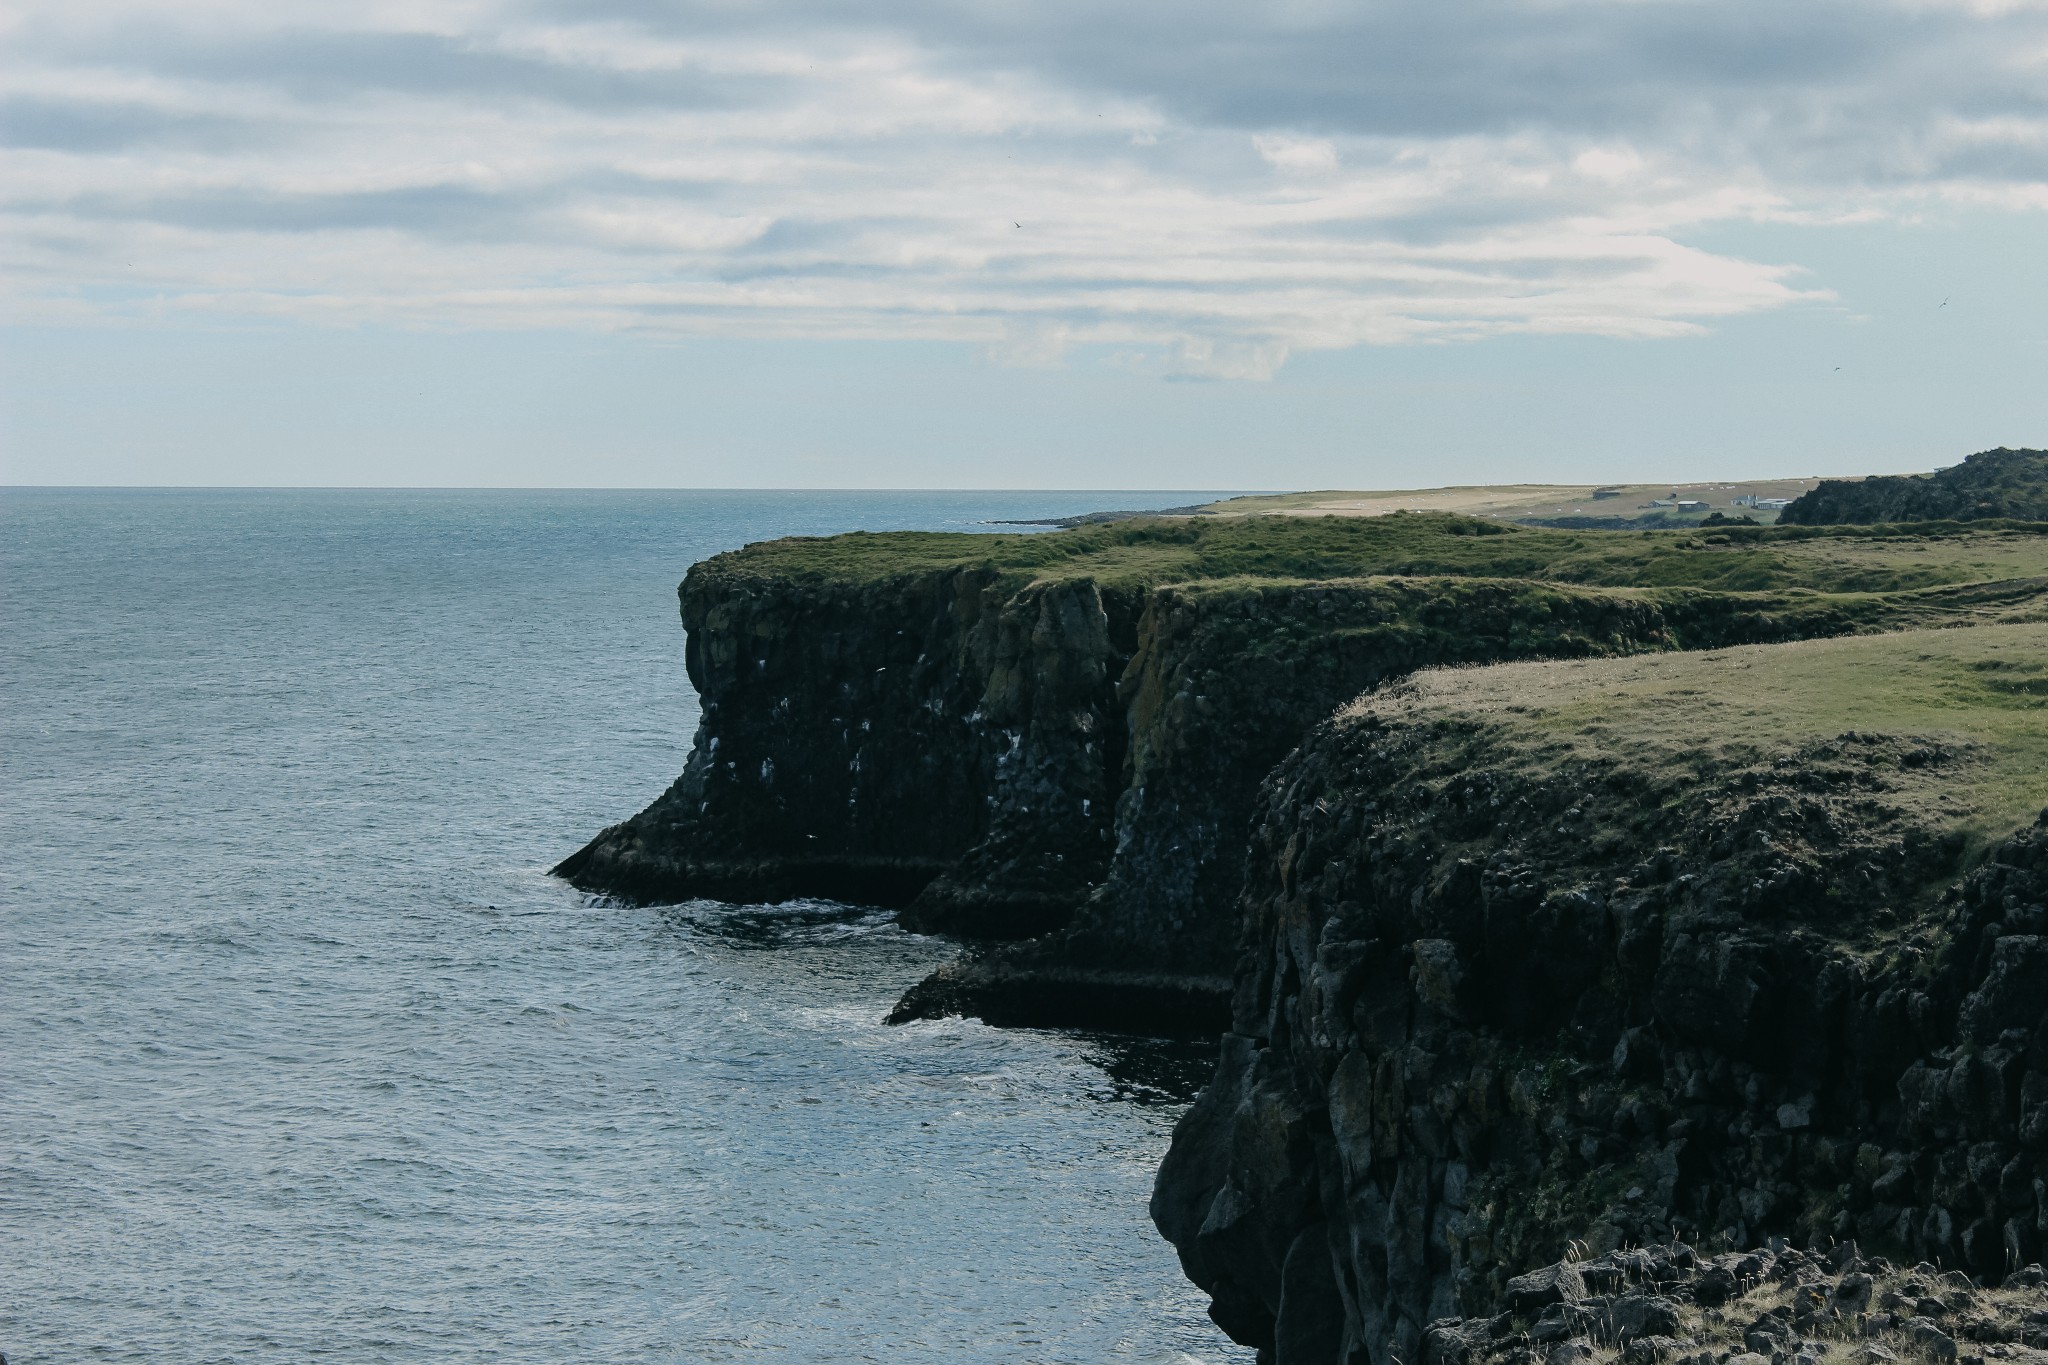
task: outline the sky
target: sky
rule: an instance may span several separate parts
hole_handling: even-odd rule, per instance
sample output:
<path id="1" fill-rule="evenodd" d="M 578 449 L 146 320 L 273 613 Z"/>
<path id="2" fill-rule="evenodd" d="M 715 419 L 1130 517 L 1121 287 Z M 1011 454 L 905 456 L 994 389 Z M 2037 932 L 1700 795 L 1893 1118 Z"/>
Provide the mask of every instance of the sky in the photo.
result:
<path id="1" fill-rule="evenodd" d="M 693 0 L 0 0 L 0 483 L 521 486 L 1296 488 L 1756 477 L 1929 469 L 1997 444 L 2048 446 L 2048 0 L 1279 0 L 697 3 Z"/>

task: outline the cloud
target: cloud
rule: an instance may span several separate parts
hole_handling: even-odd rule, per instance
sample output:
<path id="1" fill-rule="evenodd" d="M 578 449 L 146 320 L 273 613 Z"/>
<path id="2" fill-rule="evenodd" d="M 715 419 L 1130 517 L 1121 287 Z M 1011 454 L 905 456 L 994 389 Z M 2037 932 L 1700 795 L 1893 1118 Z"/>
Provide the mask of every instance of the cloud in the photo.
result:
<path id="1" fill-rule="evenodd" d="M 1171 377 L 1262 378 L 1301 350 L 1548 331 L 1656 338 L 1825 295 L 1795 267 L 1688 248 L 1687 235 L 1716 222 L 1905 216 L 1943 199 L 2038 213 L 2048 199 L 2048 8 L 2025 3 L 1771 4 L 1756 0 L 1371 0 L 1256 7 L 1222 3 L 732 4 L 443 0 L 397 5 L 17 1 L 8 14 L 0 121 L 0 289 L 16 317 L 263 317 L 452 328 L 568 327 L 723 335 L 942 339 L 976 344 L 1006 363 L 1047 364 L 1098 345 Z"/>
<path id="2" fill-rule="evenodd" d="M 1339 164 L 1339 156 L 1333 143 L 1326 139 L 1297 137 L 1273 134 L 1260 134 L 1253 137 L 1253 146 L 1267 162 L 1278 169 L 1309 174 L 1334 172 Z"/>

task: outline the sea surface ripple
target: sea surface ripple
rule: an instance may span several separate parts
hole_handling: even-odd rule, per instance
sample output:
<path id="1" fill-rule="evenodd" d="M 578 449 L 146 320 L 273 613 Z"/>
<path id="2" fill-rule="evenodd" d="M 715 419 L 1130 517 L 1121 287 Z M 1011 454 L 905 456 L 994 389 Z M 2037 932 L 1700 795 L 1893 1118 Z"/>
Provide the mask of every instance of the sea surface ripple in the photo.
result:
<path id="1" fill-rule="evenodd" d="M 593 832 L 641 807 L 678 773 L 694 725 L 673 588 L 690 561 L 753 539 L 864 528 L 971 528 L 983 519 L 1136 504 L 1112 494 L 43 491 L 0 491 L 0 826 L 0 1347 L 11 1361 L 564 1361 L 1217 1362 L 1249 1359 L 1222 1339 L 1144 1215 L 1153 1169 L 1207 1062 L 1199 1050 L 949 1021 L 890 1030 L 878 1021 L 900 991 L 953 951 L 861 906 L 595 907 L 544 872 Z"/>

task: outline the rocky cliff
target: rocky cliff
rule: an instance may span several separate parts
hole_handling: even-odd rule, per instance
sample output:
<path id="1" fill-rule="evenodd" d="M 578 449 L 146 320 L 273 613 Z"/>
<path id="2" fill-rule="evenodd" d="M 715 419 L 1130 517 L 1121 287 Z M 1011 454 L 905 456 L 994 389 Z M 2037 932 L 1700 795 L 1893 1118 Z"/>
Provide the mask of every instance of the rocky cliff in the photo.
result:
<path id="1" fill-rule="evenodd" d="M 1769 1236 L 1842 1241 L 1995 1278 L 2040 1256 L 2048 1204 L 2048 829 L 2016 829 L 2048 798 L 2048 628 L 2014 625 L 1595 663 L 1526 665 L 1433 674 L 1362 701 L 1319 729 L 1265 784 L 1246 873 L 1240 972 L 1218 1077 L 1182 1122 L 1159 1178 L 1152 1214 L 1227 1331 L 1285 1364 L 1425 1360 L 1433 1321 L 1494 1314 L 1518 1275 L 1551 1261 L 1677 1239 L 1731 1251 Z"/>
<path id="2" fill-rule="evenodd" d="M 1115 812 L 1113 857 L 1066 929 L 970 956 L 939 972 L 905 996 L 895 1020 L 962 1012 L 1013 1025 L 1079 1025 L 1211 1035 L 1228 1026 L 1228 981 L 1237 957 L 1237 899 L 1260 780 L 1336 707 L 1361 692 L 1425 667 L 1535 658 L 1589 658 L 1835 635 L 1917 621 L 1975 619 L 2040 599 L 2044 584 L 2025 582 L 1837 597 L 1809 593 L 1593 588 L 1527 581 L 1444 577 L 1181 585 L 1152 590 L 1139 617 L 1138 642 L 1118 690 L 1131 736 Z"/>
<path id="3" fill-rule="evenodd" d="M 681 588 L 688 665 L 704 714 L 687 769 L 666 795 L 562 864 L 578 886 L 626 900 L 834 898 L 898 905 L 909 925 L 995 942 L 913 990 L 897 1017 L 967 1010 L 999 1022 L 1109 1025 L 1162 1032 L 1227 1028 L 1217 1077 L 1179 1127 L 1152 1209 L 1226 1330 L 1284 1362 L 1469 1363 L 1536 1329 L 1491 1330 L 1533 1266 L 1675 1239 L 1714 1253 L 1772 1237 L 1853 1239 L 1882 1254 L 1988 1274 L 2038 1257 L 2048 1215 L 2048 828 L 2026 828 L 2048 794 L 2048 541 L 2042 528 L 1733 528 L 1712 533 L 1569 534 L 1436 517 L 1118 523 L 1043 536 L 859 536 L 761 545 L 696 566 Z"/>
<path id="4" fill-rule="evenodd" d="M 666 794 L 635 818 L 605 831 L 556 870 L 578 885 L 639 902 L 707 898 L 766 903 L 806 895 L 899 907 L 916 927 L 1012 938 L 1057 927 L 1103 875 L 1126 733 L 1113 689 L 1134 644 L 1136 595 L 1103 590 L 1093 579 L 1018 584 L 990 567 L 970 564 L 852 577 L 794 575 L 763 580 L 722 557 L 694 567 L 680 590 L 688 672 L 701 700 L 701 725 L 684 772 Z"/>
<path id="5" fill-rule="evenodd" d="M 1216 1032 L 1225 1024 L 1245 838 L 1259 781 L 1316 722 L 1363 689 L 1424 664 L 1544 655 L 1578 657 L 1672 646 L 1669 624 L 1658 604 L 1640 597 L 1508 581 L 1390 580 L 1166 586 L 1147 593 L 1132 653 L 1116 692 L 1129 737 L 1112 813 L 1113 856 L 1063 932 L 968 960 L 935 976 L 905 998 L 896 1019 L 967 1011 L 1006 1024 L 1086 1024 L 1146 1031 Z"/>
<path id="6" fill-rule="evenodd" d="M 1710 536 L 1562 534 L 1440 516 L 1122 523 L 1042 536 L 858 536 L 770 543 L 696 565 L 680 589 L 688 671 L 702 701 L 702 721 L 685 773 L 643 813 L 602 833 L 558 870 L 581 887 L 622 899 L 773 901 L 806 894 L 901 907 L 908 926 L 1014 945 L 975 953 L 910 993 L 897 1017 L 964 1011 L 1009 1024 L 1076 1024 L 1213 1034 L 1226 1024 L 1246 837 L 1260 780 L 1321 719 L 1358 692 L 1427 665 L 1539 657 L 1589 657 L 1835 634 L 2001 613 L 2041 591 L 2021 570 L 2048 571 L 2048 537 L 2008 532 L 1892 539 L 1810 532 Z"/>

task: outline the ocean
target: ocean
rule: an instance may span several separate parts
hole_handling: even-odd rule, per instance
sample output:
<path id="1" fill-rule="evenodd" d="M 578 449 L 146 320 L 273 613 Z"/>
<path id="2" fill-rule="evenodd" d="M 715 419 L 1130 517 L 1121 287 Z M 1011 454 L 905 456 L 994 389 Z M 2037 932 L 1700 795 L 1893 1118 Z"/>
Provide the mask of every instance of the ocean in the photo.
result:
<path id="1" fill-rule="evenodd" d="M 900 992 L 956 950 L 860 905 L 598 906 L 544 873 L 601 827 L 634 813 L 679 773 L 695 723 L 673 590 L 691 561 L 756 539 L 857 529 L 977 529 L 986 519 L 1201 501 L 1196 493 L 80 491 L 0 490 L 0 829 L 0 1348 L 11 1362 L 545 1361 L 1240 1362 L 1145 1216 L 1151 1180 L 1175 1120 L 1207 1073 L 1205 1048 L 948 1021 L 888 1029 L 878 1022 Z"/>

